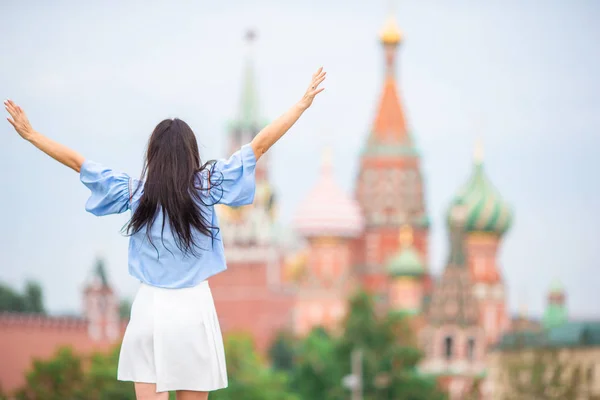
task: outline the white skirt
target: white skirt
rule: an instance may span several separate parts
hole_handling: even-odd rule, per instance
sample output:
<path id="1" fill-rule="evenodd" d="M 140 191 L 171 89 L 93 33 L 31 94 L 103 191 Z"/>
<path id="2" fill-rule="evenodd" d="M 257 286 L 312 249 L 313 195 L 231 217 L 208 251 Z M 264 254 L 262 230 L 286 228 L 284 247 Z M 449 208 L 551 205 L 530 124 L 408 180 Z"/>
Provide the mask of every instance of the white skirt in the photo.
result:
<path id="1" fill-rule="evenodd" d="M 195 287 L 178 289 L 165 289 L 142 284 L 132 305 L 131 317 L 124 336 L 119 359 L 118 372 L 118 380 L 145 383 L 155 383 L 158 392 L 182 390 L 195 391 L 211 391 L 227 387 L 227 376 L 223 342 L 211 292 L 207 280 Z"/>

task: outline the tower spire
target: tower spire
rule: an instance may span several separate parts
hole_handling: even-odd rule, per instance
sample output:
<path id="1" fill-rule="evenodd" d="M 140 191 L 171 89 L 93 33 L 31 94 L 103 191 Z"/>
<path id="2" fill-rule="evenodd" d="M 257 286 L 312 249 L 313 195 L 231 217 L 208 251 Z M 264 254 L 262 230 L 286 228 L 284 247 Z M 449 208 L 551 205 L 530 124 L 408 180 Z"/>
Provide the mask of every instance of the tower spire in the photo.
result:
<path id="1" fill-rule="evenodd" d="M 476 165 L 480 165 L 483 163 L 484 155 L 484 150 L 482 141 L 481 137 L 477 137 L 475 144 L 473 158 L 474 156 L 474 161 Z"/>
<path id="2" fill-rule="evenodd" d="M 402 35 L 394 16 L 391 12 L 387 18 L 383 28 L 380 33 L 380 40 L 383 46 L 385 61 L 385 77 L 383 90 L 374 123 L 370 141 L 382 145 L 396 145 L 400 146 L 395 150 L 401 152 L 412 151 L 412 144 L 398 90 L 396 78 L 397 62 L 397 51 L 402 39 Z"/>
<path id="3" fill-rule="evenodd" d="M 240 106 L 237 118 L 236 125 L 238 129 L 251 131 L 256 130 L 259 123 L 258 96 L 254 67 L 253 50 L 253 46 L 256 40 L 257 35 L 254 30 L 250 29 L 245 34 L 245 38 L 247 50 L 246 61 L 243 74 L 241 98 L 240 99 Z"/>
<path id="4" fill-rule="evenodd" d="M 383 27 L 380 33 L 380 40 L 383 46 L 384 46 L 385 56 L 386 77 L 395 77 L 397 49 L 402 40 L 402 34 L 398 26 L 393 12 L 390 11 L 387 17 Z"/>

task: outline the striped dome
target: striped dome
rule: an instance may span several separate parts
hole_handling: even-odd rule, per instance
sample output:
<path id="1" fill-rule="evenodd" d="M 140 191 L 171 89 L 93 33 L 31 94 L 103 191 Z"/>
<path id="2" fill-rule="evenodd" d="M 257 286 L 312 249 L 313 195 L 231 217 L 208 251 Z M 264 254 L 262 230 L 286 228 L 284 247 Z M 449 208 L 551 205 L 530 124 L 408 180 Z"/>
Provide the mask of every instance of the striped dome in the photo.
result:
<path id="1" fill-rule="evenodd" d="M 295 228 L 302 235 L 306 237 L 356 237 L 362 232 L 364 221 L 358 203 L 344 192 L 336 183 L 333 176 L 333 170 L 330 153 L 326 151 L 321 169 L 319 180 L 298 208 L 294 221 Z"/>
<path id="2" fill-rule="evenodd" d="M 485 174 L 482 161 L 481 150 L 479 150 L 476 155 L 475 165 L 473 173 L 471 177 L 451 203 L 448 215 L 448 220 L 449 224 L 455 223 L 455 215 L 460 214 L 461 221 L 460 222 L 468 232 L 487 232 L 502 235 L 510 228 L 513 217 L 511 207 L 503 200 L 498 192 L 494 187 Z M 459 207 L 461 212 L 457 213 Z"/>

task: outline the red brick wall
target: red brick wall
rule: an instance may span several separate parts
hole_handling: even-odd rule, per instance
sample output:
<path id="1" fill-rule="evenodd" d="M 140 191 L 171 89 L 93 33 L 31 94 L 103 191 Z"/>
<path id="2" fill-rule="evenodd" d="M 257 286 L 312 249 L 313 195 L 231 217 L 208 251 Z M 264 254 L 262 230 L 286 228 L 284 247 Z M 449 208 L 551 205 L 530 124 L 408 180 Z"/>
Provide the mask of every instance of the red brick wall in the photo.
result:
<path id="1" fill-rule="evenodd" d="M 291 312 L 293 305 L 293 297 L 280 290 L 269 288 L 267 281 L 266 264 L 236 264 L 229 266 L 228 270 L 213 277 L 209 281 L 223 335 L 236 332 L 243 332 L 251 334 L 258 349 L 263 352 L 268 348 L 278 331 L 291 326 Z"/>
<path id="2" fill-rule="evenodd" d="M 87 323 L 82 320 L 59 318 L 37 317 L 23 316 L 16 314 L 10 314 L 0 317 L 0 384 L 5 392 L 11 392 L 25 384 L 25 372 L 31 368 L 33 359 L 48 359 L 52 357 L 60 346 L 71 346 L 76 353 L 90 353 L 96 351 L 106 351 L 113 348 L 121 339 L 126 324 L 122 324 L 121 334 L 117 342 L 99 341 L 95 342 L 88 337 Z"/>

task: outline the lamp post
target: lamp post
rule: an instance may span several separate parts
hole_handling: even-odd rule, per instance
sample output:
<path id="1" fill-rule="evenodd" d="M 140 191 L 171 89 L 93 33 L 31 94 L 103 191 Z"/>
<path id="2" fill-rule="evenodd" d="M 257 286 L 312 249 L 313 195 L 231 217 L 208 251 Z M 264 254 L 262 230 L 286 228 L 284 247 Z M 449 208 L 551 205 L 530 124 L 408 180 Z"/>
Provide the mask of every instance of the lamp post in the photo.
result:
<path id="1" fill-rule="evenodd" d="M 363 388 L 362 365 L 362 360 L 363 354 L 360 349 L 356 349 L 352 351 L 351 358 L 351 374 L 344 377 L 342 382 L 344 386 L 351 390 L 351 400 L 363 400 Z"/>

